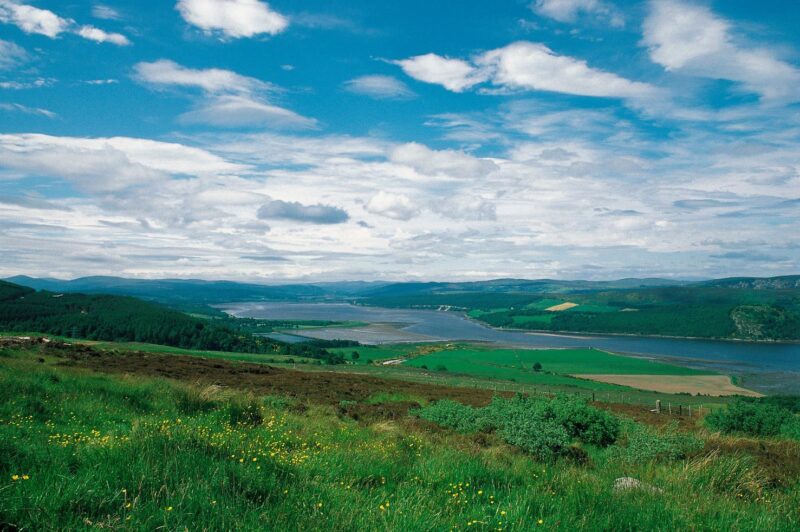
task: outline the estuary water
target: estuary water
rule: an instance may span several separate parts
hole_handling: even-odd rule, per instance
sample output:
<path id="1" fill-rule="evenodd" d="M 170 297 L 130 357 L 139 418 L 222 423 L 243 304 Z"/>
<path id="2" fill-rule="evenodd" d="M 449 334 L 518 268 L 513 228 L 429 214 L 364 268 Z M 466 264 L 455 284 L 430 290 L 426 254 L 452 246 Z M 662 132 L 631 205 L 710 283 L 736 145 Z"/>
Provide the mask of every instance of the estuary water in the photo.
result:
<path id="1" fill-rule="evenodd" d="M 296 333 L 305 336 L 330 339 L 350 339 L 371 344 L 408 341 L 476 341 L 523 348 L 544 348 L 591 347 L 617 353 L 658 359 L 694 368 L 709 369 L 723 373 L 743 376 L 747 386 L 768 393 L 800 393 L 800 344 L 759 343 L 646 337 L 535 333 L 494 329 L 467 318 L 462 313 L 411 309 L 394 309 L 353 305 L 345 303 L 304 303 L 256 302 L 225 305 L 222 309 L 234 316 L 273 319 L 357 320 L 372 324 L 366 327 L 313 329 Z"/>

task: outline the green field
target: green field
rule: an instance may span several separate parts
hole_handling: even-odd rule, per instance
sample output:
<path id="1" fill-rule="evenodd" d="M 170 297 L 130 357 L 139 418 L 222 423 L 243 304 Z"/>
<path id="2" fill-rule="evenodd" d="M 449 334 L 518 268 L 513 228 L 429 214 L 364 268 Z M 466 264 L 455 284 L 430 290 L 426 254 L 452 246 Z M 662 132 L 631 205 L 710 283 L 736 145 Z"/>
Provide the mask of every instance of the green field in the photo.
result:
<path id="1" fill-rule="evenodd" d="M 510 374 L 522 379 L 527 373 L 533 373 L 532 366 L 538 361 L 542 366 L 542 371 L 564 374 L 699 375 L 707 375 L 712 373 L 661 363 L 655 361 L 612 354 L 594 349 L 500 349 L 465 346 L 457 348 L 438 351 L 432 354 L 414 358 L 404 363 L 418 368 L 425 364 L 429 369 L 439 365 L 445 365 L 449 371 L 478 375 L 494 378 L 506 378 Z"/>

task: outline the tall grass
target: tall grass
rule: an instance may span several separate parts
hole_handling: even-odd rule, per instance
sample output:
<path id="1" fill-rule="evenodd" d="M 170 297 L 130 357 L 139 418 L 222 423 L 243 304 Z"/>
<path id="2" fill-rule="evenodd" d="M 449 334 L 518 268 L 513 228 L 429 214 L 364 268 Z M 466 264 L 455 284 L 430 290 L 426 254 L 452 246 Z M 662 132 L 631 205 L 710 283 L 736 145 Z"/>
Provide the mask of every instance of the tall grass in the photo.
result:
<path id="1" fill-rule="evenodd" d="M 250 397 L 215 388 L 178 385 L 163 380 L 100 376 L 56 369 L 26 359 L 4 358 L 0 360 L 0 522 L 31 530 L 102 528 L 134 529 L 397 530 L 532 530 L 543 529 L 574 530 L 688 529 L 795 530 L 800 526 L 800 488 L 773 489 L 761 483 L 757 465 L 748 457 L 702 457 L 635 464 L 615 458 L 613 448 L 593 450 L 589 466 L 563 461 L 545 465 L 513 447 L 447 431 L 429 431 L 411 418 L 394 424 L 396 431 L 338 418 L 331 407 L 312 406 L 301 414 L 276 398 Z M 647 491 L 613 492 L 613 479 L 626 474 L 664 489 L 662 494 Z"/>

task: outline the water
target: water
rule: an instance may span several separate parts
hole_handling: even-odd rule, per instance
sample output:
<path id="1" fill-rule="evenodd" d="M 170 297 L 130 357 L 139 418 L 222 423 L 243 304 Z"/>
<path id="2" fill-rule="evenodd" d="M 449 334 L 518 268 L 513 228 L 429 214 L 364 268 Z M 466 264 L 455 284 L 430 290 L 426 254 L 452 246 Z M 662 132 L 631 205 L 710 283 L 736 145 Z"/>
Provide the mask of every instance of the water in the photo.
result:
<path id="1" fill-rule="evenodd" d="M 271 303 L 242 303 L 229 305 L 224 309 L 235 316 L 271 319 L 357 320 L 381 325 L 377 327 L 360 328 L 320 329 L 302 333 L 320 337 L 358 340 L 367 343 L 432 340 L 455 340 L 487 342 L 508 346 L 540 348 L 547 347 L 592 347 L 613 352 L 655 358 L 694 368 L 706 369 L 743 376 L 748 386 L 768 393 L 800 393 L 800 344 L 756 343 L 724 341 L 618 336 L 549 334 L 496 330 L 464 317 L 460 313 L 410 309 L 393 309 L 359 306 L 342 303 Z"/>

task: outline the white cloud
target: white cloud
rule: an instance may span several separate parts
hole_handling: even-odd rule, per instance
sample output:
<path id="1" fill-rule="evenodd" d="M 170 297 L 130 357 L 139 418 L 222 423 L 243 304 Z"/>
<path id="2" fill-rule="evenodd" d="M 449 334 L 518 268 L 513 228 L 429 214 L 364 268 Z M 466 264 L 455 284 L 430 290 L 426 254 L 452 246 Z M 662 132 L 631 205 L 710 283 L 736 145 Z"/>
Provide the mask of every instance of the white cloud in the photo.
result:
<path id="1" fill-rule="evenodd" d="M 0 39 L 0 70 L 3 70 L 12 68 L 27 61 L 29 56 L 24 49 L 13 42 Z"/>
<path id="2" fill-rule="evenodd" d="M 644 22 L 642 44 L 648 48 L 651 60 L 668 70 L 711 79 L 724 79 L 739 82 L 747 91 L 758 93 L 764 100 L 783 101 L 800 101 L 800 70 L 788 63 L 777 58 L 773 52 L 766 48 L 760 48 L 738 43 L 732 32 L 733 24 L 719 17 L 706 7 L 677 0 L 650 1 L 650 11 Z"/>
<path id="3" fill-rule="evenodd" d="M 409 75 L 419 80 L 442 85 L 453 92 L 460 92 L 477 84 L 488 81 L 504 90 L 536 90 L 597 97 L 646 98 L 657 96 L 659 90 L 648 84 L 629 80 L 611 73 L 592 68 L 585 61 L 571 57 L 557 54 L 543 44 L 521 41 L 504 47 L 488 51 L 475 57 L 471 64 L 461 60 L 447 59 L 431 54 L 395 62 Z M 452 63 L 453 68 L 445 68 Z"/>
<path id="4" fill-rule="evenodd" d="M 377 99 L 407 99 L 416 95 L 402 82 L 391 76 L 379 75 L 366 75 L 349 80 L 344 83 L 345 89 L 351 92 L 368 96 Z"/>
<path id="5" fill-rule="evenodd" d="M 0 21 L 17 25 L 24 32 L 44 35 L 53 39 L 69 28 L 71 21 L 62 18 L 51 11 L 17 3 L 9 0 L 2 0 L 0 3 Z"/>
<path id="6" fill-rule="evenodd" d="M 392 219 L 406 221 L 414 217 L 419 213 L 419 209 L 414 205 L 408 196 L 401 194 L 396 194 L 380 191 L 369 200 L 365 207 L 368 212 Z"/>
<path id="7" fill-rule="evenodd" d="M 398 146 L 390 153 L 390 160 L 395 163 L 410 166 L 420 173 L 429 176 L 464 178 L 480 178 L 497 169 L 496 164 L 490 160 L 477 158 L 460 151 L 450 150 L 433 150 L 419 143 L 407 143 Z"/>
<path id="8" fill-rule="evenodd" d="M 187 123 L 202 123 L 225 127 L 256 126 L 302 128 L 312 128 L 316 127 L 316 121 L 284 108 L 259 100 L 247 95 L 221 95 L 203 101 L 198 108 L 181 115 L 181 120 Z"/>
<path id="9" fill-rule="evenodd" d="M 219 32 L 228 37 L 236 38 L 251 37 L 261 34 L 275 35 L 285 30 L 289 24 L 288 18 L 271 9 L 267 3 L 256 0 L 179 0 L 176 7 L 185 21 L 203 30 L 208 33 Z"/>
<path id="10" fill-rule="evenodd" d="M 151 63 L 143 62 L 134 66 L 134 76 L 138 81 L 153 86 L 170 86 L 198 88 L 205 92 L 205 96 L 198 104 L 195 109 L 181 115 L 181 120 L 188 123 L 203 123 L 225 127 L 252 126 L 287 127 L 308 128 L 315 127 L 316 121 L 289 110 L 273 104 L 263 94 L 279 90 L 269 83 L 222 69 L 191 69 L 168 60 L 160 60 Z"/>
<path id="11" fill-rule="evenodd" d="M 629 98 L 653 96 L 657 91 L 654 87 L 645 83 L 631 81 L 616 75 L 589 67 L 585 61 L 566 56 L 556 54 L 543 44 L 524 42 L 517 42 L 502 48 L 486 52 L 475 61 L 492 72 L 492 83 L 505 88 L 550 91 L 584 96 Z"/>
<path id="12" fill-rule="evenodd" d="M 21 177 L 33 175 L 43 175 L 71 180 L 86 190 L 98 192 L 118 191 L 156 181 L 168 179 L 168 174 L 197 176 L 246 171 L 247 166 L 229 163 L 217 156 L 203 150 L 177 144 L 125 137 L 93 138 L 60 137 L 37 134 L 21 134 L 17 135 L 0 135 L 0 168 L 4 168 L 6 177 Z"/>
<path id="13" fill-rule="evenodd" d="M 0 103 L 0 110 L 21 112 L 27 114 L 43 116 L 49 118 L 56 118 L 57 114 L 46 109 L 40 108 L 34 108 L 15 103 Z"/>
<path id="14" fill-rule="evenodd" d="M 52 38 L 57 38 L 61 34 L 66 32 L 78 35 L 86 39 L 101 43 L 108 42 L 122 46 L 130 44 L 129 40 L 124 35 L 117 33 L 109 33 L 89 25 L 78 26 L 74 20 L 63 18 L 51 11 L 19 3 L 13 0 L 0 0 L 0 22 L 10 23 L 15 25 L 26 33 L 43 35 Z"/>
<path id="15" fill-rule="evenodd" d="M 85 25 L 78 30 L 78 34 L 86 39 L 101 43 L 108 42 L 121 46 L 131 45 L 130 41 L 124 35 L 117 33 L 110 33 L 89 25 Z"/>
<path id="16" fill-rule="evenodd" d="M 562 22 L 567 22 L 571 23 L 575 22 L 580 14 L 584 13 L 599 17 L 604 20 L 608 20 L 611 25 L 617 27 L 624 25 L 624 18 L 614 6 L 606 2 L 599 0 L 537 0 L 531 4 L 531 8 L 538 14 Z"/>
<path id="17" fill-rule="evenodd" d="M 95 4 L 92 9 L 92 15 L 97 18 L 108 20 L 119 20 L 122 18 L 119 12 L 115 9 L 109 6 L 102 4 Z"/>
<path id="18" fill-rule="evenodd" d="M 452 59 L 430 53 L 392 62 L 401 67 L 406 74 L 413 78 L 423 82 L 441 85 L 447 89 L 456 92 L 461 92 L 485 80 L 485 76 L 477 69 L 464 60 Z"/>
<path id="19" fill-rule="evenodd" d="M 438 201 L 434 202 L 430 205 L 431 210 L 438 213 L 446 218 L 457 220 L 482 221 L 492 221 L 496 220 L 496 206 L 491 202 L 479 197 L 466 196 L 456 197 L 448 197 L 445 201 Z"/>
<path id="20" fill-rule="evenodd" d="M 193 87 L 212 93 L 247 93 L 258 90 L 269 90 L 269 84 L 251 77 L 243 76 L 229 70 L 213 68 L 207 69 L 193 69 L 182 66 L 172 61 L 163 59 L 153 62 L 140 62 L 133 67 L 136 79 L 145 83 L 155 85 Z"/>
<path id="21" fill-rule="evenodd" d="M 52 85 L 57 81 L 51 78 L 37 78 L 30 81 L 6 81 L 0 82 L 0 88 L 7 89 L 18 90 L 47 87 Z"/>

